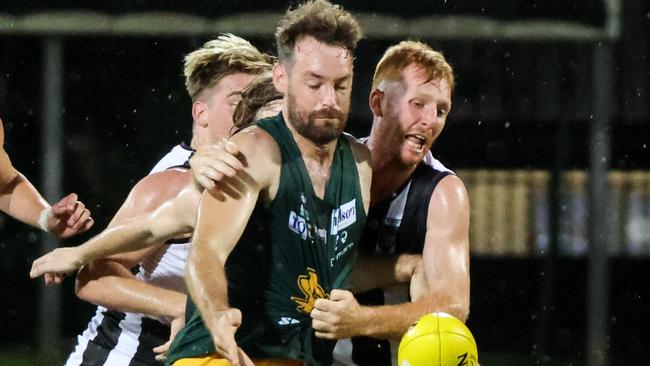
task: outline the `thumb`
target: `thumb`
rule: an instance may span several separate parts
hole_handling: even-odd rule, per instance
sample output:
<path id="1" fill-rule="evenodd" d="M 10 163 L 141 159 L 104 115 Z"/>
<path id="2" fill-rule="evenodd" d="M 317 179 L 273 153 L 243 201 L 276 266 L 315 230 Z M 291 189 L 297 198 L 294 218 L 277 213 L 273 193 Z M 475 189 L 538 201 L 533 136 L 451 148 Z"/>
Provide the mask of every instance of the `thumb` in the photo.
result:
<path id="1" fill-rule="evenodd" d="M 240 310 L 238 309 L 229 309 L 226 314 L 227 318 L 229 322 L 232 326 L 238 327 L 241 325 L 242 315 Z"/>

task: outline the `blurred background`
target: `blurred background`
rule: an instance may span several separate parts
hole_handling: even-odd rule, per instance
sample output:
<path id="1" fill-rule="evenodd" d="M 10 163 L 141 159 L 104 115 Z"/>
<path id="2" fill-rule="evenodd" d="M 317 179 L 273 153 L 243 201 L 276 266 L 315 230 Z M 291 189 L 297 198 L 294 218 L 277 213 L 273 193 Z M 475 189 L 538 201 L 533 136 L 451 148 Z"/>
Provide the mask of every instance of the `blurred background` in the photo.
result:
<path id="1" fill-rule="evenodd" d="M 649 360 L 650 250 L 650 135 L 649 76 L 650 2 L 642 0 L 448 0 L 336 1 L 359 17 L 366 34 L 356 53 L 353 103 L 347 130 L 357 136 L 366 136 L 372 123 L 367 101 L 374 66 L 387 46 L 407 38 L 422 40 L 443 51 L 458 75 L 452 113 L 432 153 L 464 180 L 471 199 L 472 303 L 468 325 L 477 339 L 482 365 L 618 365 Z M 0 116 L 4 120 L 5 146 L 15 165 L 53 202 L 67 192 L 77 192 L 97 221 L 90 233 L 59 243 L 49 241 L 35 230 L 0 215 L 0 365 L 59 365 L 94 312 L 94 307 L 75 298 L 70 278 L 58 292 L 28 278 L 31 263 L 47 245 L 76 245 L 104 228 L 131 188 L 174 144 L 191 139 L 191 100 L 183 88 L 182 57 L 222 31 L 246 37 L 262 51 L 276 53 L 272 35 L 279 15 L 294 2 L 252 0 L 244 1 L 61 0 L 57 1 L 0 0 Z"/>

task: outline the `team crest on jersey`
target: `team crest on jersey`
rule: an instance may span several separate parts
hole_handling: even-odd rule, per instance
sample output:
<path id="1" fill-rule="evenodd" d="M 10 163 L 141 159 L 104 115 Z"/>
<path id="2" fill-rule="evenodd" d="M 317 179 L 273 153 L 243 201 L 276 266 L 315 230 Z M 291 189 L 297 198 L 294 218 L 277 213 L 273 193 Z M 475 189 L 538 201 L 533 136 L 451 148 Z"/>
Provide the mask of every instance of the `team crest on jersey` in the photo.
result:
<path id="1" fill-rule="evenodd" d="M 313 310 L 316 299 L 323 298 L 328 298 L 328 295 L 321 286 L 318 281 L 318 276 L 316 272 L 313 268 L 307 267 L 307 274 L 298 276 L 297 283 L 298 287 L 304 295 L 302 298 L 293 296 L 291 298 L 297 305 L 297 310 L 302 312 L 308 314 Z"/>
<path id="2" fill-rule="evenodd" d="M 348 202 L 333 210 L 332 209 L 331 220 L 330 235 L 336 235 L 339 231 L 344 229 L 356 222 L 356 198 Z"/>

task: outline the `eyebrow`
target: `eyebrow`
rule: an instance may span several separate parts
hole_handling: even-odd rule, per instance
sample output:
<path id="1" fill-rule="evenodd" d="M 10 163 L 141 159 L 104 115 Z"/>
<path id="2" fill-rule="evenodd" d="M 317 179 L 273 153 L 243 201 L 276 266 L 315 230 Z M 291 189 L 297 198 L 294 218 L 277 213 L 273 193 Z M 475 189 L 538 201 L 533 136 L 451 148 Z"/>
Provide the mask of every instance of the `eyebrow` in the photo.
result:
<path id="1" fill-rule="evenodd" d="M 240 96 L 242 95 L 242 91 L 241 90 L 239 91 L 234 91 L 228 94 L 227 97 L 236 96 L 234 95 Z"/>
<path id="2" fill-rule="evenodd" d="M 308 77 L 312 77 L 320 80 L 325 79 L 326 79 L 326 77 L 316 73 L 309 71 L 307 74 Z M 336 82 L 352 79 L 352 75 L 348 75 L 334 80 Z"/>

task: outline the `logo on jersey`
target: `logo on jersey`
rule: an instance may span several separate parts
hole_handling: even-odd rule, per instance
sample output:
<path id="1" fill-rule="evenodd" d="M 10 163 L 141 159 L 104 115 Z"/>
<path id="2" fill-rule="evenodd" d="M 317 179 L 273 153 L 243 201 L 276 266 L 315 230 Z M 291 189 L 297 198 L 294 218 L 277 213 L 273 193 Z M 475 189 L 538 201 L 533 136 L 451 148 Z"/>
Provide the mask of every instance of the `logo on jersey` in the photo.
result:
<path id="1" fill-rule="evenodd" d="M 298 287 L 304 295 L 302 298 L 293 296 L 291 298 L 297 305 L 297 310 L 302 312 L 308 315 L 313 310 L 316 299 L 323 298 L 328 298 L 328 295 L 321 286 L 318 281 L 318 276 L 315 270 L 308 267 L 307 270 L 307 274 L 298 276 L 297 283 Z"/>
<path id="2" fill-rule="evenodd" d="M 331 218 L 331 222 L 330 235 L 336 235 L 339 231 L 344 229 L 356 222 L 356 199 L 354 199 L 340 206 L 339 208 L 332 210 Z"/>
<path id="3" fill-rule="evenodd" d="M 293 211 L 291 211 L 289 215 L 289 219 L 288 226 L 290 230 L 298 234 L 304 240 L 309 239 L 313 240 L 317 237 L 321 239 L 323 242 L 327 242 L 327 233 L 326 229 L 322 229 L 318 228 L 313 225 L 304 217 L 300 215 Z"/>

